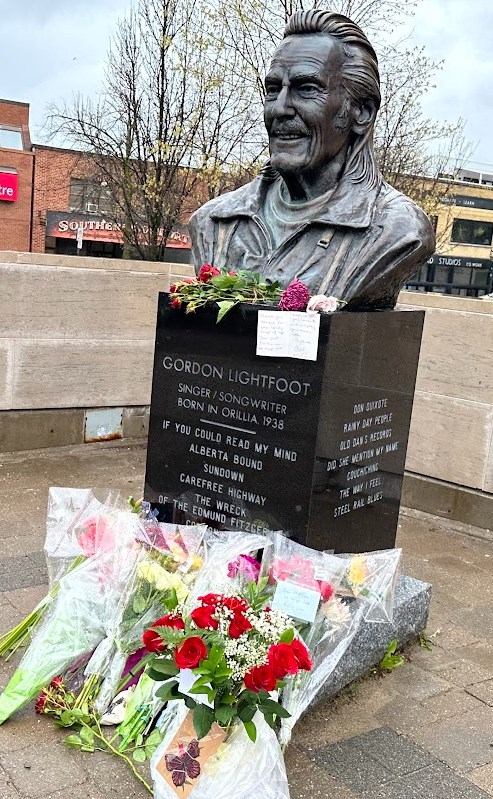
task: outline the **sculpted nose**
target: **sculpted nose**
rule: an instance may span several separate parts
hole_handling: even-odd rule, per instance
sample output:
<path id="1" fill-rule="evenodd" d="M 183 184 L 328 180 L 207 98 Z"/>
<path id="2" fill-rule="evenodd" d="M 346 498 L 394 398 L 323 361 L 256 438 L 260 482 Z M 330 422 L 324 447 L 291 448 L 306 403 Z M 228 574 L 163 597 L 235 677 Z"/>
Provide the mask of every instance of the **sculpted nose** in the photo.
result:
<path id="1" fill-rule="evenodd" d="M 290 90 L 288 86 L 283 86 L 278 94 L 272 110 L 275 117 L 294 116 L 294 111 L 291 100 Z"/>

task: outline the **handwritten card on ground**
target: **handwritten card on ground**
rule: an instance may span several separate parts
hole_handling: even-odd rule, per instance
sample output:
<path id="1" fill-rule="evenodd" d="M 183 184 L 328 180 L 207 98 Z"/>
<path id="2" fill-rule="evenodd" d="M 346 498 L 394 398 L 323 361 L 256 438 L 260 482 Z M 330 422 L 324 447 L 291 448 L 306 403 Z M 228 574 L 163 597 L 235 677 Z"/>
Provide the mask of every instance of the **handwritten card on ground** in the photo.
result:
<path id="1" fill-rule="evenodd" d="M 271 608 L 284 612 L 293 619 L 310 623 L 315 620 L 321 597 L 319 591 L 307 588 L 288 581 L 278 581 Z"/>
<path id="2" fill-rule="evenodd" d="M 316 361 L 317 357 L 320 322 L 320 315 L 303 312 L 279 311 L 265 311 L 259 310 L 258 316 L 256 354 L 269 357 L 285 357 Z"/>

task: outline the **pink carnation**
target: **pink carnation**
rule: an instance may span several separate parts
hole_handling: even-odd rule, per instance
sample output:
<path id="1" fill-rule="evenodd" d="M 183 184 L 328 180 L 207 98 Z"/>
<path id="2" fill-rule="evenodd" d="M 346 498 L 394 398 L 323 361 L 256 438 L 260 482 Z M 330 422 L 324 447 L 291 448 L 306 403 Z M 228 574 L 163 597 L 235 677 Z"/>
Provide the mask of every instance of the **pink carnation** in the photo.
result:
<path id="1" fill-rule="evenodd" d="M 310 292 L 306 285 L 297 279 L 288 285 L 282 295 L 279 304 L 280 310 L 297 311 L 302 311 L 306 309 L 310 298 Z"/>

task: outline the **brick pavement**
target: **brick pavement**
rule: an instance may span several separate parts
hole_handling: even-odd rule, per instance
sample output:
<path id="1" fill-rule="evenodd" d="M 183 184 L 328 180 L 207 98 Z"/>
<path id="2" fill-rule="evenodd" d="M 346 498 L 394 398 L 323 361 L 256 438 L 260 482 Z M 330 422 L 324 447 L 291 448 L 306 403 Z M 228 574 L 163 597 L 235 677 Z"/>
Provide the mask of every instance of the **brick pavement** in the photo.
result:
<path id="1" fill-rule="evenodd" d="M 406 510 L 401 516 L 398 544 L 403 547 L 406 573 L 433 582 L 433 602 L 427 633 L 434 644 L 431 652 L 416 645 L 408 650 L 405 665 L 386 676 L 373 675 L 315 708 L 298 723 L 286 756 L 292 799 L 321 799 L 330 795 L 340 799 L 423 799 L 487 799 L 493 795 L 493 545 L 479 530 L 462 529 L 437 518 Z M 0 457 L 0 594 L 0 632 L 20 620 L 44 594 L 46 577 L 42 552 L 47 491 L 50 485 L 121 488 L 123 494 L 140 495 L 145 464 L 144 446 L 116 443 L 22 453 Z M 0 799 L 38 799 L 91 799 L 143 797 L 147 794 L 122 764 L 101 753 L 87 754 L 70 751 L 63 744 L 64 733 L 54 728 L 48 719 L 35 716 L 31 706 L 0 728 Z M 0 686 L 4 686 L 15 666 L 15 661 L 0 664 Z"/>

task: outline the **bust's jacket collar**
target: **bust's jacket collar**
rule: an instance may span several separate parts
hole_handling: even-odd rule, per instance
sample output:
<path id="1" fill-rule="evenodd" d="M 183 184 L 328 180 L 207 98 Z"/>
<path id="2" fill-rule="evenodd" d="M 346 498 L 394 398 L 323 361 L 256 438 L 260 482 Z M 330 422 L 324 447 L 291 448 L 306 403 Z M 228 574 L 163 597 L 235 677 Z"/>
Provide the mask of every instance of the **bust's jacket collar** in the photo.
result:
<path id="1" fill-rule="evenodd" d="M 375 187 L 369 187 L 365 181 L 356 184 L 343 175 L 332 196 L 325 212 L 312 219 L 311 223 L 319 223 L 336 227 L 359 229 L 365 229 L 369 227 L 372 219 L 374 206 L 382 184 L 381 176 Z M 283 179 L 267 163 L 258 177 L 248 184 L 218 200 L 210 215 L 213 220 L 227 220 L 243 216 L 254 218 L 258 215 L 265 194 L 274 183 Z"/>

